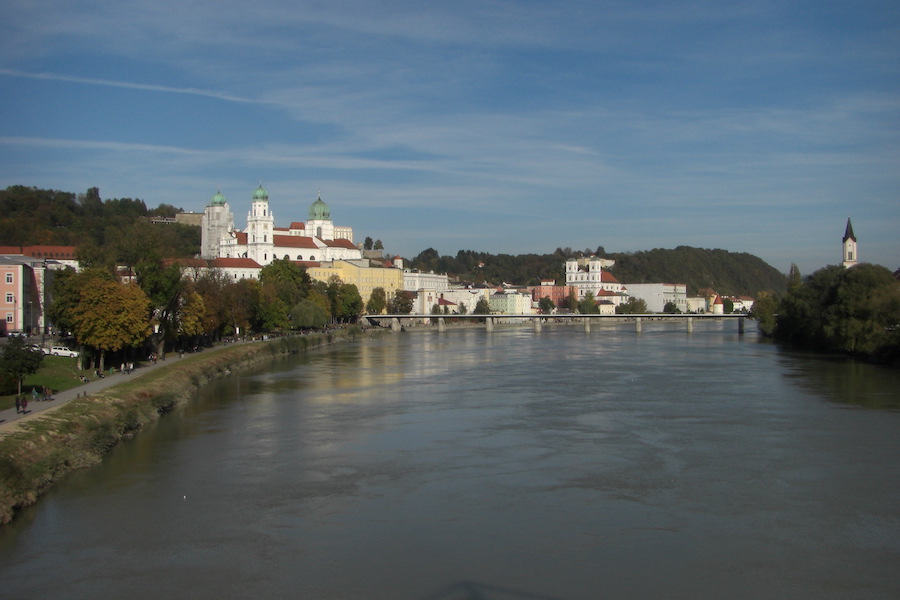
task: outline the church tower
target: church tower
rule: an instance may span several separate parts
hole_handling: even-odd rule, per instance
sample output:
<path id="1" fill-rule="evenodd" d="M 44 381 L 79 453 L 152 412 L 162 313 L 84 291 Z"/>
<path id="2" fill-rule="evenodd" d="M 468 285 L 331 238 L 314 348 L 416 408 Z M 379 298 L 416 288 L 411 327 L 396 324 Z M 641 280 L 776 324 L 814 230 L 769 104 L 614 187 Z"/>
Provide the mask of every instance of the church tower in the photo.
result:
<path id="1" fill-rule="evenodd" d="M 849 268 L 857 264 L 858 260 L 857 240 L 854 234 L 850 218 L 848 217 L 845 233 L 842 242 L 842 249 L 843 261 L 842 263 L 845 268 Z"/>
<path id="2" fill-rule="evenodd" d="M 213 259 L 219 256 L 220 241 L 223 235 L 229 234 L 234 228 L 234 219 L 224 195 L 218 190 L 205 209 L 201 222 L 201 257 L 205 259 Z"/>
<path id="3" fill-rule="evenodd" d="M 310 207 L 309 212 L 309 218 L 306 225 L 306 230 L 308 234 L 318 238 L 323 241 L 330 241 L 335 239 L 335 228 L 330 216 L 330 210 L 327 204 L 321 198 L 320 193 L 317 199 Z"/>
<path id="4" fill-rule="evenodd" d="M 253 193 L 250 213 L 249 211 L 248 216 L 246 233 L 247 235 L 247 256 L 263 266 L 270 264 L 274 259 L 274 217 L 269 209 L 268 194 L 261 184 Z"/>

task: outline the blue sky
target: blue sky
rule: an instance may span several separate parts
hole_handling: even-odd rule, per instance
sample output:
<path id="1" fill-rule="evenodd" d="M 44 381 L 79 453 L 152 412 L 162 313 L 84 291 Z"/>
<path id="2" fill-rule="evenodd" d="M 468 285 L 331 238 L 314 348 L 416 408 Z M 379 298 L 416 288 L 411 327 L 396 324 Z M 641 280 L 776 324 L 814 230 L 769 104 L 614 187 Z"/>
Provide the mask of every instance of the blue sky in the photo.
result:
<path id="1" fill-rule="evenodd" d="M 840 261 L 840 241 L 849 215 L 860 243 L 860 259 L 897 269 L 900 261 L 900 4 L 893 1 L 814 2 L 752 1 L 459 1 L 450 3 L 379 1 L 314 2 L 287 0 L 240 1 L 33 0 L 4 4 L 0 28 L 0 187 L 18 184 L 80 192 L 97 185 L 103 198 L 132 197 L 200 212 L 220 188 L 243 228 L 252 192 L 261 180 L 279 226 L 302 219 L 320 191 L 337 225 L 352 225 L 357 241 L 380 238 L 389 252 L 411 257 L 429 247 L 454 256 L 459 249 L 504 253 L 549 253 L 560 247 L 624 252 L 686 245 L 753 253 L 785 273 L 793 261 L 805 273 Z"/>

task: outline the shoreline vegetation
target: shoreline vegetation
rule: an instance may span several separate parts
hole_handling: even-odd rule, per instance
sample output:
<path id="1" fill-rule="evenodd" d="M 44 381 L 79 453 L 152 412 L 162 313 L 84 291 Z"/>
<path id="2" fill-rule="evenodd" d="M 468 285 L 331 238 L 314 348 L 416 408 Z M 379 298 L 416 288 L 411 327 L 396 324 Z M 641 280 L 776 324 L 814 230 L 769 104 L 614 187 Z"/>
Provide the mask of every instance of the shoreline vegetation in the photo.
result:
<path id="1" fill-rule="evenodd" d="M 96 394 L 75 399 L 22 424 L 0 437 L 0 524 L 10 523 L 18 511 L 36 503 L 41 496 L 71 471 L 96 465 L 121 441 L 131 437 L 143 427 L 192 399 L 199 388 L 210 380 L 230 374 L 232 370 L 296 354 L 329 344 L 360 339 L 382 330 L 365 330 L 355 326 L 321 333 L 286 336 L 260 342 L 224 346 L 189 357 L 133 380 L 123 382 Z"/>

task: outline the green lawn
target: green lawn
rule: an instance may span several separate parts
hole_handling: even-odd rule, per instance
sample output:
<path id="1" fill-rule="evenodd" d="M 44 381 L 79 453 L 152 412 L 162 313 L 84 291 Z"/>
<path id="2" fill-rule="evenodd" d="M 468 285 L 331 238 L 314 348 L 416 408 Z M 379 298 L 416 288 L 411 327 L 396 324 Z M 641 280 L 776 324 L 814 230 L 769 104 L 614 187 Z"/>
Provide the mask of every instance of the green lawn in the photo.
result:
<path id="1" fill-rule="evenodd" d="M 77 366 L 77 358 L 52 356 L 48 355 L 44 357 L 41 367 L 37 373 L 26 376 L 23 385 L 23 393 L 30 393 L 33 386 L 49 386 L 55 393 L 81 385 L 80 378 L 82 374 L 89 375 L 86 371 L 78 371 Z M 15 406 L 15 393 L 10 395 L 0 396 L 0 410 L 11 408 Z"/>

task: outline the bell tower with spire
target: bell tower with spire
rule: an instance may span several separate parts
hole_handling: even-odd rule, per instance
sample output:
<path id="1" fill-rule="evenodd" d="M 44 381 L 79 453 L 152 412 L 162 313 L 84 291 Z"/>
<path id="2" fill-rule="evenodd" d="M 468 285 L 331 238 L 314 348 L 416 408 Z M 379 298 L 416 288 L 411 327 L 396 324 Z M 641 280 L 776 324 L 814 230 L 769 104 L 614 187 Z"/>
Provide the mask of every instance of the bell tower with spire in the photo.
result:
<path id="1" fill-rule="evenodd" d="M 274 217 L 269 207 L 269 197 L 261 182 L 259 187 L 254 191 L 250 210 L 248 214 L 247 239 L 247 258 L 251 258 L 263 266 L 270 264 L 274 259 Z"/>
<path id="2" fill-rule="evenodd" d="M 848 217 L 847 223 L 842 242 L 842 253 L 843 259 L 842 264 L 846 269 L 856 265 L 858 261 L 857 240 L 854 234 L 850 218 Z"/>

